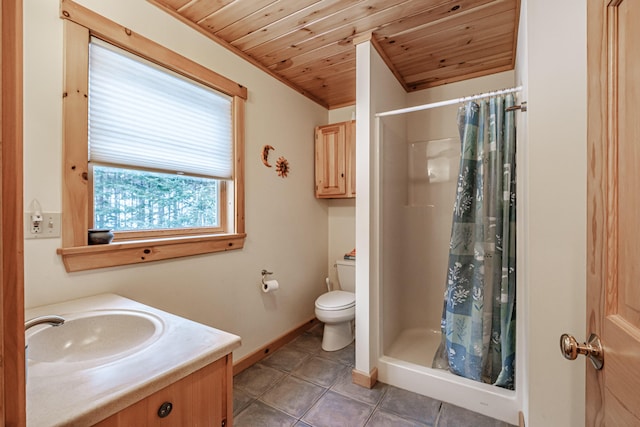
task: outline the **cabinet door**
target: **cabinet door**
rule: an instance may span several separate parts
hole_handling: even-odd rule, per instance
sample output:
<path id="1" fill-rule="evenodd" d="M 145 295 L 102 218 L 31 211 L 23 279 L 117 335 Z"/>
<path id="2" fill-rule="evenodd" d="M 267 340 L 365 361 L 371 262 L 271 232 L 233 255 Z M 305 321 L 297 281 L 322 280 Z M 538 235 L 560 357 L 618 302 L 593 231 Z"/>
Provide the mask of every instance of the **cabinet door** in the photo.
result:
<path id="1" fill-rule="evenodd" d="M 232 423 L 232 371 L 231 356 L 228 355 L 134 404 L 95 425 L 94 427 L 154 427 L 158 426 L 173 427 L 230 427 Z M 164 417 L 159 417 L 159 409 L 166 403 L 171 403 L 171 411 Z"/>
<path id="2" fill-rule="evenodd" d="M 101 422 L 94 427 L 127 427 L 134 426 L 138 427 L 157 426 L 165 426 L 170 427 L 184 425 L 190 425 L 191 421 L 189 403 L 191 399 L 191 391 L 187 380 L 183 379 L 126 408 Z M 158 414 L 159 409 L 165 402 L 169 402 L 172 406 L 171 411 L 168 416 L 161 418 Z"/>
<path id="3" fill-rule="evenodd" d="M 231 354 L 221 359 L 187 377 L 190 379 L 192 420 L 190 425 L 196 427 L 231 427 L 232 423 L 233 402 L 232 393 L 233 384 L 232 373 L 232 367 Z"/>
<path id="4" fill-rule="evenodd" d="M 347 197 L 355 197 L 356 193 L 356 136 L 355 121 L 346 122 L 346 135 L 347 157 L 347 176 L 348 180 Z"/>
<path id="5" fill-rule="evenodd" d="M 316 128 L 315 142 L 316 144 L 315 174 L 316 182 L 316 197 L 325 197 L 346 196 L 347 190 L 347 181 L 346 174 L 347 170 L 346 147 L 346 123 L 339 123 L 339 124 L 323 126 Z"/>

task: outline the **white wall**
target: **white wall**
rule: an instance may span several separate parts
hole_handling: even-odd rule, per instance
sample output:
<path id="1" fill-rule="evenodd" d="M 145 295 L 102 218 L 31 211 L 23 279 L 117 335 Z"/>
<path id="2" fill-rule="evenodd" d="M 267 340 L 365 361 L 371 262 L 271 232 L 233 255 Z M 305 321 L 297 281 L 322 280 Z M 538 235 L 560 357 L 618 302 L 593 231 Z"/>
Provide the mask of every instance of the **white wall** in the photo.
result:
<path id="1" fill-rule="evenodd" d="M 345 254 L 355 248 L 355 199 L 327 199 L 328 213 L 328 275 L 334 286 L 338 283 L 336 265 L 335 267 L 336 260 L 343 258 Z"/>
<path id="2" fill-rule="evenodd" d="M 399 320 L 402 329 L 421 327 L 439 331 L 447 269 L 453 205 L 455 198 L 459 169 L 460 141 L 456 118 L 460 104 L 448 106 L 407 114 L 407 141 L 399 148 L 407 157 L 412 143 L 414 154 L 410 157 L 415 166 L 413 174 L 408 183 L 409 195 L 403 206 L 401 220 L 402 230 L 398 235 L 403 251 L 401 276 L 391 284 L 401 295 L 399 302 L 402 307 Z M 500 73 L 449 84 L 407 94 L 407 107 L 458 98 L 514 86 L 514 71 Z M 425 180 L 427 165 L 431 168 L 434 176 Z"/>
<path id="3" fill-rule="evenodd" d="M 355 119 L 355 105 L 344 107 L 329 110 L 328 117 L 329 123 L 333 123 L 346 121 Z"/>
<path id="4" fill-rule="evenodd" d="M 55 249 L 60 246 L 60 239 L 25 240 L 25 304 L 29 307 L 105 292 L 113 292 L 242 336 L 243 344 L 233 357 L 241 357 L 314 316 L 314 299 L 324 291 L 324 278 L 327 274 L 327 204 L 314 198 L 314 157 L 313 126 L 327 123 L 329 112 L 143 0 L 80 0 L 79 3 L 247 87 L 249 92 L 246 110 L 246 228 L 248 236 L 243 250 L 130 266 L 67 274 Z M 61 112 L 63 40 L 58 1 L 25 0 L 25 174 L 24 191 L 25 209 L 34 198 L 39 200 L 44 211 L 61 211 Z M 277 156 L 284 156 L 290 161 L 291 173 L 285 180 L 260 163 L 260 154 L 263 144 L 274 145 Z M 281 288 L 277 293 L 266 295 L 259 291 L 260 270 L 268 268 L 280 282 Z"/>
<path id="5" fill-rule="evenodd" d="M 380 153 L 377 144 L 375 114 L 381 112 L 403 107 L 406 102 L 406 93 L 368 40 L 356 46 L 356 175 L 357 196 L 356 201 L 356 245 L 358 262 L 356 264 L 356 370 L 368 375 L 375 366 L 379 350 L 378 343 L 379 295 L 378 282 L 380 263 L 379 254 L 369 248 L 377 248 L 380 237 L 379 219 L 376 213 L 380 211 L 378 198 L 380 181 L 378 167 Z"/>
<path id="6" fill-rule="evenodd" d="M 333 283 L 337 283 L 337 271 L 335 265 L 335 261 L 343 258 L 344 254 L 355 248 L 355 199 L 325 199 L 328 207 L 328 270 L 330 279 Z M 355 116 L 355 105 L 351 106 L 329 110 L 329 116 L 328 123 L 335 123 L 352 120 Z"/>
<path id="7" fill-rule="evenodd" d="M 66 273 L 55 251 L 61 242 L 57 239 L 25 242 L 25 303 L 29 307 L 102 292 L 114 292 L 243 336 L 243 345 L 235 357 L 242 356 L 312 316 L 314 299 L 324 290 L 323 278 L 328 274 L 328 224 L 327 215 L 333 206 L 313 198 L 313 126 L 342 120 L 298 94 L 142 0 L 82 0 L 78 2 L 248 87 L 246 142 L 246 220 L 248 237 L 243 251 L 71 274 Z M 526 266 L 527 319 L 528 378 L 525 406 L 528 426 L 584 426 L 584 360 L 568 363 L 558 354 L 558 336 L 565 331 L 579 335 L 585 332 L 586 102 L 586 6 L 583 1 L 522 0 L 524 31 L 519 38 L 517 81 L 527 83 L 526 164 L 519 163 L 529 176 L 518 206 L 528 225 L 521 237 L 526 256 L 519 264 Z M 45 211 L 61 211 L 61 135 L 62 30 L 57 1 L 25 0 L 25 208 L 36 197 Z M 373 130 L 361 120 L 380 110 L 395 108 L 404 94 L 395 90 L 394 78 L 380 71 L 358 68 L 358 207 L 369 209 L 368 157 L 376 155 L 368 146 Z M 259 151 L 263 144 L 271 144 L 292 163 L 290 178 L 282 179 L 259 163 Z M 369 323 L 358 329 L 357 368 L 369 372 Z M 283 285 L 278 294 L 266 296 L 257 291 L 261 268 L 270 268 Z M 371 219 L 359 208 L 356 235 L 358 251 L 368 253 Z M 376 302 L 358 292 L 358 317 L 376 315 Z M 365 59 L 384 66 L 368 43 L 357 46 L 359 63 Z M 392 97 L 372 99 L 364 92 L 386 80 Z M 368 285 L 369 266 L 358 266 L 358 289 Z M 334 230 L 347 229 L 351 219 L 336 220 Z"/>
<path id="8" fill-rule="evenodd" d="M 517 176 L 516 191 L 518 199 L 516 203 L 517 236 L 516 241 L 517 264 L 516 281 L 516 295 L 519 309 L 516 313 L 516 336 L 523 338 L 517 340 L 516 345 L 516 392 L 518 400 L 521 404 L 521 410 L 526 419 L 529 409 L 529 327 L 530 317 L 529 310 L 528 261 L 528 216 L 526 207 L 528 203 L 528 183 L 529 177 L 528 166 L 529 152 L 527 112 L 516 113 L 516 137 L 517 141 L 516 160 L 516 172 Z M 521 4 L 515 72 L 515 85 L 523 87 L 519 100 L 524 101 L 528 100 L 528 54 L 527 31 L 528 27 L 526 7 L 527 0 L 523 0 Z"/>
<path id="9" fill-rule="evenodd" d="M 380 335 L 382 354 L 386 351 L 403 327 L 404 308 L 402 301 L 405 296 L 404 287 L 404 267 L 406 258 L 415 258 L 405 243 L 405 224 L 407 209 L 408 176 L 407 171 L 407 117 L 403 115 L 381 118 L 380 135 L 377 141 L 380 156 L 379 171 L 374 172 L 374 178 L 380 182 L 380 190 L 375 196 L 379 197 L 380 207 L 379 273 L 379 294 L 381 311 L 379 317 L 375 321 L 380 325 L 381 331 Z"/>
<path id="10" fill-rule="evenodd" d="M 527 343 L 528 350 L 527 427 L 584 426 L 585 358 L 570 362 L 563 359 L 558 348 L 559 336 L 564 332 L 574 333 L 578 339 L 585 340 L 586 235 L 586 2 L 579 0 L 556 1 L 552 0 L 523 0 L 526 34 L 520 40 L 520 48 L 524 47 L 526 57 L 518 69 L 518 78 L 527 83 L 527 98 L 529 109 L 527 113 L 526 187 L 518 202 L 519 209 L 523 209 L 526 220 L 525 241 L 525 284 L 528 298 Z"/>

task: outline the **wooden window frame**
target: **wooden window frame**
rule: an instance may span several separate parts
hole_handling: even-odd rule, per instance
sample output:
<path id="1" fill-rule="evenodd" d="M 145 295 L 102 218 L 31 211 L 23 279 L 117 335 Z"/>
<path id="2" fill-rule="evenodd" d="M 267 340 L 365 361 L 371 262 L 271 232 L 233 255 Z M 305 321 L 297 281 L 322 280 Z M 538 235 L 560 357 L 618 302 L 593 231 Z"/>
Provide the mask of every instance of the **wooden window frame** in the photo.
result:
<path id="1" fill-rule="evenodd" d="M 244 220 L 244 105 L 248 95 L 246 88 L 116 23 L 69 0 L 61 0 L 61 17 L 64 21 L 64 45 L 63 142 L 63 185 L 62 248 L 57 249 L 68 272 L 140 263 L 243 248 L 246 235 Z M 232 183 L 234 192 L 221 191 L 221 202 L 228 202 L 227 217 L 222 217 L 232 225 L 232 232 L 222 233 L 218 231 L 187 230 L 177 237 L 173 232 L 157 233 L 151 238 L 139 234 L 129 239 L 123 233 L 110 244 L 88 246 L 88 231 L 90 227 L 92 194 L 88 156 L 88 66 L 89 44 L 91 35 L 228 95 L 233 98 L 234 176 Z"/>

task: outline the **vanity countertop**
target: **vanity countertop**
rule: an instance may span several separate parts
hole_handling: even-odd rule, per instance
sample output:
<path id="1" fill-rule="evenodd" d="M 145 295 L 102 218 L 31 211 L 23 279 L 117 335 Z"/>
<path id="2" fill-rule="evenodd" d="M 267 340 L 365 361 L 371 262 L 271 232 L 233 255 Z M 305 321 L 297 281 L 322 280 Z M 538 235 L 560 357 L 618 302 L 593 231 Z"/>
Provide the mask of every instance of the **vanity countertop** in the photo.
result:
<path id="1" fill-rule="evenodd" d="M 59 362 L 52 363 L 28 361 L 28 370 L 26 391 L 27 427 L 92 425 L 221 358 L 240 346 L 240 337 L 160 310 L 114 294 L 102 294 L 94 296 L 34 308 L 26 310 L 25 319 L 54 314 L 71 318 L 79 313 L 92 311 L 127 310 L 143 311 L 161 320 L 163 326 L 162 335 L 140 351 L 96 366 Z"/>

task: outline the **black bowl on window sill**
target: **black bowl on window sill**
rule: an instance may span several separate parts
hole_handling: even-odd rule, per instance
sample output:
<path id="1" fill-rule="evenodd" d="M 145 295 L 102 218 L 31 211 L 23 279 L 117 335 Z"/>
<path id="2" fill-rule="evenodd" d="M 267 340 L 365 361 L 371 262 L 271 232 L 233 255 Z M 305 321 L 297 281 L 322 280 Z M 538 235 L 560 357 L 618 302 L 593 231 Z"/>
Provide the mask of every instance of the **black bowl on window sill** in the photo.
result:
<path id="1" fill-rule="evenodd" d="M 91 245 L 108 244 L 114 239 L 114 235 L 111 229 L 88 229 L 88 244 Z"/>

